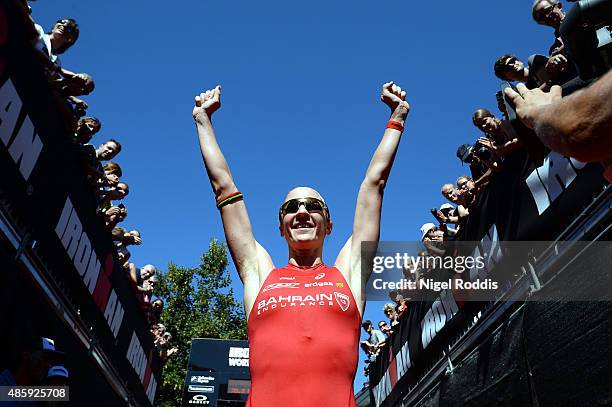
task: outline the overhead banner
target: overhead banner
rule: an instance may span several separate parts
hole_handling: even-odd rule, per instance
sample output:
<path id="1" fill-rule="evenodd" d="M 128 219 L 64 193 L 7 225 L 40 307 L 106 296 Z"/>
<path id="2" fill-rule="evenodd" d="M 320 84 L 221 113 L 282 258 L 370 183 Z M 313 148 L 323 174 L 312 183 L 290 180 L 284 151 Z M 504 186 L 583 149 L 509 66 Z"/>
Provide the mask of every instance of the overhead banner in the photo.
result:
<path id="1" fill-rule="evenodd" d="M 553 152 L 549 153 L 540 167 L 532 164 L 525 152 L 516 151 L 504 160 L 502 171 L 494 176 L 488 186 L 479 194 L 478 201 L 470 210 L 470 215 L 457 240 L 473 243 L 470 252 L 474 256 L 483 253 L 492 256 L 497 243 L 503 241 L 552 241 L 575 220 L 577 215 L 608 185 L 603 176 L 603 167 L 599 164 L 587 164 L 565 157 Z M 370 366 L 369 381 L 372 400 L 375 406 L 395 406 L 430 368 L 442 358 L 448 349 L 481 311 L 491 305 L 492 301 L 464 301 L 451 289 L 442 289 L 437 291 L 425 290 L 415 292 L 406 311 L 402 314 L 400 326 L 396 324 L 391 342 Z M 505 262 L 515 264 L 522 259 L 505 259 L 500 255 L 493 273 L 504 269 Z M 436 275 L 436 279 L 443 282 L 453 278 L 453 271 Z M 535 257 L 543 246 L 536 244 L 529 254 Z M 370 281 L 377 277 L 374 272 Z M 477 276 L 470 276 L 472 282 Z"/>
<path id="2" fill-rule="evenodd" d="M 71 132 L 62 118 L 59 106 L 65 102 L 50 92 L 49 87 L 28 36 L 31 30 L 27 16 L 23 16 L 21 2 L 5 0 L 0 3 L 0 164 L 0 189 L 16 222 L 28 232 L 32 242 L 32 249 L 52 279 L 59 282 L 81 319 L 134 396 L 139 406 L 153 405 L 159 378 L 160 366 L 143 311 L 125 272 L 115 260 L 114 245 L 101 217 L 96 215 L 97 206 L 92 187 L 87 180 L 71 138 Z"/>

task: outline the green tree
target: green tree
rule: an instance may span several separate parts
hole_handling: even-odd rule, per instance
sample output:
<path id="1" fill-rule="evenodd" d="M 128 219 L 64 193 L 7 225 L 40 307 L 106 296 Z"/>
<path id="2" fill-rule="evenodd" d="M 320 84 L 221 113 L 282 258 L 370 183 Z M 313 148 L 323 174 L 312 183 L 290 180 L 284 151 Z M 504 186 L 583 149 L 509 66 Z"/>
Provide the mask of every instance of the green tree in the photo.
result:
<path id="1" fill-rule="evenodd" d="M 192 338 L 247 339 L 247 327 L 241 302 L 236 301 L 233 291 L 230 286 L 231 280 L 227 268 L 228 262 L 226 245 L 211 239 L 208 251 L 202 255 L 199 267 L 180 267 L 170 262 L 167 272 L 160 273 L 160 282 L 156 291 L 156 296 L 163 299 L 165 303 L 161 321 L 172 335 L 172 346 L 178 347 L 178 352 L 170 358 L 164 367 L 157 404 L 162 407 L 180 406 Z"/>

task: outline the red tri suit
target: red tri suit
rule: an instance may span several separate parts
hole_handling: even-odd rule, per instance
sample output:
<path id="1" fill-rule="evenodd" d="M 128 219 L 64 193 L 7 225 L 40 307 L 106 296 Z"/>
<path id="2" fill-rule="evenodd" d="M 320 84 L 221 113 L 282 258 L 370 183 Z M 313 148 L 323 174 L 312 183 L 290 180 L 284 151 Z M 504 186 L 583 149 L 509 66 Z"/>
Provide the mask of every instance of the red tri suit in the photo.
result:
<path id="1" fill-rule="evenodd" d="M 248 327 L 250 350 L 251 388 L 246 407 L 355 407 L 353 383 L 357 367 L 361 317 L 348 284 L 339 270 L 322 264 L 312 267 L 300 267 L 290 265 L 271 271 L 259 293 L 249 316 Z"/>

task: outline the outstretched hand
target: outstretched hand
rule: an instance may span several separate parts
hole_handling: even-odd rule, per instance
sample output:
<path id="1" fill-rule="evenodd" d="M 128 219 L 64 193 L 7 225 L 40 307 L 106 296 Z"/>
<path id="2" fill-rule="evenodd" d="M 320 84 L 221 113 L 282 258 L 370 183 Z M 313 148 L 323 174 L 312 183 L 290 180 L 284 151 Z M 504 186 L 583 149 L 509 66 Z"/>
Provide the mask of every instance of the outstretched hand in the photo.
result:
<path id="1" fill-rule="evenodd" d="M 538 88 L 529 90 L 524 84 L 518 84 L 516 92 L 511 88 L 505 88 L 504 91 L 516 107 L 516 113 L 520 120 L 528 127 L 533 129 L 536 118 L 551 104 L 561 100 L 562 96 L 562 88 L 556 85 L 551 88 L 549 92 L 545 92 Z"/>
<path id="2" fill-rule="evenodd" d="M 221 88 L 218 84 L 214 89 L 206 91 L 195 97 L 195 105 L 192 112 L 193 118 L 197 120 L 197 119 L 201 114 L 205 114 L 209 119 L 215 111 L 219 109 L 221 105 L 220 98 L 221 92 Z"/>
<path id="3" fill-rule="evenodd" d="M 410 106 L 406 100 L 406 92 L 402 90 L 399 86 L 394 84 L 394 82 L 388 82 L 383 85 L 381 93 L 381 99 L 384 103 L 388 105 L 393 112 L 396 108 L 401 105 L 405 107 L 409 112 Z"/>

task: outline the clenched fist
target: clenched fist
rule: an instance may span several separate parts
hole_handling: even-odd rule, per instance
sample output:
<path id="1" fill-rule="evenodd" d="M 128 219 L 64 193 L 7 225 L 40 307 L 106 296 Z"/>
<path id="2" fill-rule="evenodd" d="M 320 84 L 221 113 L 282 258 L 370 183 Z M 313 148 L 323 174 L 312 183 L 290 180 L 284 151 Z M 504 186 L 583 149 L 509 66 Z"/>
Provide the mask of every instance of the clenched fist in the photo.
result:
<path id="1" fill-rule="evenodd" d="M 384 103 L 388 105 L 393 112 L 396 108 L 401 105 L 408 111 L 410 110 L 410 106 L 406 100 L 406 92 L 392 82 L 388 82 L 383 85 L 381 93 L 381 99 Z"/>
<path id="2" fill-rule="evenodd" d="M 196 121 L 201 114 L 205 114 L 209 119 L 215 111 L 219 109 L 221 105 L 220 100 L 221 91 L 221 87 L 219 85 L 212 89 L 200 94 L 200 95 L 195 97 L 195 105 L 192 112 L 193 117 Z"/>

